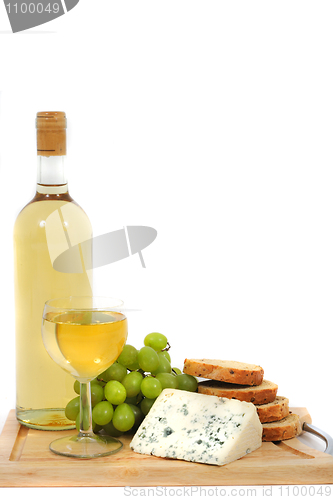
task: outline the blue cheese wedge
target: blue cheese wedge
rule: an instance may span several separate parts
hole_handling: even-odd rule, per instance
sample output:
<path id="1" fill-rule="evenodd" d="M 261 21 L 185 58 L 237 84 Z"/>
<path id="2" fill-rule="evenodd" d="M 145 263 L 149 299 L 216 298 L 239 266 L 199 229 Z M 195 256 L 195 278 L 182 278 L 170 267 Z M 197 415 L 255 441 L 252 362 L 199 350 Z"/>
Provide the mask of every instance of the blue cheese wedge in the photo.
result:
<path id="1" fill-rule="evenodd" d="M 130 447 L 134 452 L 161 457 L 180 459 L 188 461 L 208 464 L 221 465 L 227 464 L 244 456 L 260 447 L 262 443 L 262 427 L 254 404 L 230 399 L 173 389 L 165 389 L 156 400 L 150 411 L 141 424 L 131 442 Z"/>

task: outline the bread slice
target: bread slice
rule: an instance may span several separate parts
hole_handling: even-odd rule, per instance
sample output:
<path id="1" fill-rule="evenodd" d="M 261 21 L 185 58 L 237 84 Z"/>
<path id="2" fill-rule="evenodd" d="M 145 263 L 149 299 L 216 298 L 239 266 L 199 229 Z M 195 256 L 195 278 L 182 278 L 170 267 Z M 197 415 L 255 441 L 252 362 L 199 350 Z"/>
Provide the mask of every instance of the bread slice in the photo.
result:
<path id="1" fill-rule="evenodd" d="M 254 386 L 238 385 L 222 382 L 212 380 L 212 381 L 199 382 L 198 387 L 198 392 L 201 393 L 211 395 L 215 395 L 219 397 L 225 397 L 231 399 L 237 399 L 243 401 L 250 402 L 256 405 L 266 404 L 274 401 L 276 397 L 278 386 L 270 381 L 265 380 L 258 386 Z"/>
<path id="2" fill-rule="evenodd" d="M 236 384 L 247 385 L 259 385 L 263 382 L 264 371 L 262 367 L 252 364 L 248 364 L 235 361 L 228 361 L 212 359 L 185 359 L 184 364 L 183 372 L 194 376 Z"/>
<path id="3" fill-rule="evenodd" d="M 263 432 L 262 441 L 279 441 L 283 440 L 290 439 L 301 434 L 302 432 L 302 426 L 298 415 L 291 413 L 288 416 L 281 420 L 276 422 L 264 423 L 263 426 Z"/>
<path id="4" fill-rule="evenodd" d="M 272 422 L 278 421 L 284 418 L 289 415 L 289 399 L 281 396 L 277 396 L 273 402 L 256 406 L 258 415 L 261 423 Z"/>

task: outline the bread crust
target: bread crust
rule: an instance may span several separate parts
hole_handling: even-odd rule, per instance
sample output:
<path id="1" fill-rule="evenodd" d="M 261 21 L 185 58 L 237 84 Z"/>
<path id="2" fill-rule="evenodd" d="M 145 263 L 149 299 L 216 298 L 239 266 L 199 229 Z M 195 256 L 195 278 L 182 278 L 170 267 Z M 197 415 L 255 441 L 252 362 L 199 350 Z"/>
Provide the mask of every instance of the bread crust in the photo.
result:
<path id="1" fill-rule="evenodd" d="M 206 359 L 189 359 L 185 358 L 183 372 L 195 376 L 234 384 L 256 386 L 261 384 L 263 380 L 264 372 L 263 368 L 257 365 L 243 363 L 234 361 L 230 361 Z"/>
<path id="2" fill-rule="evenodd" d="M 260 405 L 273 402 L 276 398 L 278 387 L 275 383 L 265 380 L 258 386 L 244 386 L 246 385 L 239 386 L 232 384 L 212 380 L 212 381 L 199 382 L 198 387 L 198 392 L 203 394 L 214 395 L 220 397 L 225 397 L 231 399 L 236 399 L 243 401 L 250 402 L 256 405 Z"/>
<path id="3" fill-rule="evenodd" d="M 289 415 L 289 402 L 288 398 L 277 396 L 273 402 L 261 405 L 256 405 L 258 415 L 261 423 L 265 423 L 279 421 Z"/>
<path id="4" fill-rule="evenodd" d="M 302 428 L 299 417 L 298 415 L 290 413 L 289 415 L 279 422 L 263 423 L 263 432 L 262 441 L 279 441 L 283 440 L 290 439 L 299 435 L 302 433 Z"/>

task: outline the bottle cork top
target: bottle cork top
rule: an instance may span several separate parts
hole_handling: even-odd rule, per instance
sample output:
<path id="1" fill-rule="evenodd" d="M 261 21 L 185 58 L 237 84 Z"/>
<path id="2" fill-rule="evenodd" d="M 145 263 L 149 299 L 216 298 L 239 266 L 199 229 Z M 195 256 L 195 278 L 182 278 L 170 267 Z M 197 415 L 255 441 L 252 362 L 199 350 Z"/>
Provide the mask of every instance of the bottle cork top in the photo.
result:
<path id="1" fill-rule="evenodd" d="M 54 111 L 54 112 L 46 111 L 48 112 L 38 112 L 36 117 L 37 139 L 37 154 L 43 156 L 61 156 L 66 155 L 66 130 L 67 124 L 65 112 Z"/>

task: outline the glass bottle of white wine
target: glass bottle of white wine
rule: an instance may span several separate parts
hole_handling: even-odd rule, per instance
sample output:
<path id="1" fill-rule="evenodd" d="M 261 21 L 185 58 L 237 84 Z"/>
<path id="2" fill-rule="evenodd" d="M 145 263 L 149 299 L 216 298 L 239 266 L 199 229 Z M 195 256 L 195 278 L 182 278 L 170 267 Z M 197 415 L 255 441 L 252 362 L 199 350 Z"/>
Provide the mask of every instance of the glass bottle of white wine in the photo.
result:
<path id="1" fill-rule="evenodd" d="M 20 212 L 15 223 L 14 234 L 16 338 L 16 417 L 22 424 L 36 429 L 57 430 L 73 428 L 74 424 L 65 417 L 64 409 L 69 400 L 75 396 L 72 377 L 58 366 L 50 357 L 46 351 L 42 341 L 41 329 L 43 308 L 46 300 L 59 297 L 92 295 L 92 277 L 87 255 L 86 246 L 81 272 L 76 267 L 75 272 L 61 272 L 53 267 L 54 260 L 65 251 L 74 246 L 80 247 L 81 242 L 91 240 L 92 228 L 88 217 L 69 195 L 64 165 L 66 154 L 66 115 L 62 112 L 39 112 L 36 119 L 37 135 L 37 191 L 35 196 Z"/>

